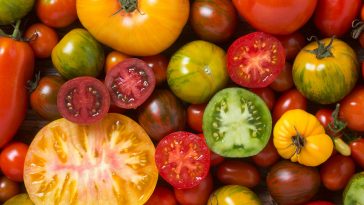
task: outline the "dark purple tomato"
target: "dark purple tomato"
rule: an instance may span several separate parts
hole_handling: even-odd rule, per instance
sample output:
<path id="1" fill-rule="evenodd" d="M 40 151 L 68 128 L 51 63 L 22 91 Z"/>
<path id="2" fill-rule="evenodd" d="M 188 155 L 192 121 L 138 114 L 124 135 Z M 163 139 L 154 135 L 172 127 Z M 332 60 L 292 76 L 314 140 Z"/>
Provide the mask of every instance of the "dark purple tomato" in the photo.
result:
<path id="1" fill-rule="evenodd" d="M 9 179 L 5 176 L 0 176 L 0 202 L 4 202 L 11 198 L 12 197 L 20 193 L 20 191 L 21 191 L 18 183 Z"/>
<path id="2" fill-rule="evenodd" d="M 256 167 L 253 165 L 249 163 L 243 161 L 235 160 L 225 160 L 225 161 L 218 165 L 217 176 L 218 180 L 224 184 L 231 185 L 238 185 L 245 186 L 249 188 L 252 188 L 258 185 L 260 181 L 260 175 Z"/>

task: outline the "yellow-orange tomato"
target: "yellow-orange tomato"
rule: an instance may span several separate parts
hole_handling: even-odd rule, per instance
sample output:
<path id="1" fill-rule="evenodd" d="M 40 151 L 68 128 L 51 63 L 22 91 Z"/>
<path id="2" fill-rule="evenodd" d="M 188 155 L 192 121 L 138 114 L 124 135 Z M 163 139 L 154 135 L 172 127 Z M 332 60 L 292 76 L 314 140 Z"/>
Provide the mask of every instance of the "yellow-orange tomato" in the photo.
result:
<path id="1" fill-rule="evenodd" d="M 104 66 L 105 73 L 106 73 L 110 71 L 114 66 L 122 61 L 127 58 L 129 58 L 131 57 L 127 55 L 117 51 L 112 51 L 106 56 L 105 67 Z"/>
<path id="2" fill-rule="evenodd" d="M 317 166 L 326 161 L 330 157 L 333 150 L 333 143 L 330 137 L 326 134 L 324 128 L 315 116 L 300 109 L 293 109 L 295 110 L 290 110 L 284 113 L 275 125 L 273 132 L 273 139 L 274 145 L 277 149 L 278 153 L 284 158 L 308 166 Z"/>

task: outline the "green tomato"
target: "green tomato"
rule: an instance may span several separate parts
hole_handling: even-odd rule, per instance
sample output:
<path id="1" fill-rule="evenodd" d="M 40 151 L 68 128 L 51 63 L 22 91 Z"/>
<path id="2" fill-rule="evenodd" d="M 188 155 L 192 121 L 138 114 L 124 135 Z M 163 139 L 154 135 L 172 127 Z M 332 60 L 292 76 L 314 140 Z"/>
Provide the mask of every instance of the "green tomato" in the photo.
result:
<path id="1" fill-rule="evenodd" d="M 361 173 L 358 173 L 353 176 L 352 177 L 348 183 L 343 193 L 343 199 L 344 205 L 364 205 L 364 172 L 359 172 Z"/>
<path id="2" fill-rule="evenodd" d="M 100 43 L 95 40 L 89 32 L 84 29 L 77 28 L 72 30 L 64 36 L 61 40 L 55 47 L 52 52 L 52 61 L 55 67 L 62 76 L 67 79 L 71 79 L 80 76 L 91 76 L 96 77 L 100 75 L 103 70 L 104 61 L 105 57 L 103 48 Z"/>
<path id="3" fill-rule="evenodd" d="M 243 186 L 237 185 L 228 185 L 219 188 L 211 194 L 209 199 L 207 205 L 239 205 L 237 204 L 246 205 L 260 205 L 262 204 L 257 195 L 252 191 L 248 188 Z"/>
<path id="4" fill-rule="evenodd" d="M 4 205 L 34 205 L 34 204 L 29 197 L 29 195 L 25 193 L 20 194 L 16 195 L 5 202 Z"/>
<path id="5" fill-rule="evenodd" d="M 225 51 L 221 48 L 209 42 L 199 40 L 188 43 L 178 50 L 171 58 L 167 70 L 167 81 L 169 86 L 175 95 L 186 102 L 194 104 L 199 104 L 207 102 L 215 93 L 225 87 L 229 79 L 226 67 Z"/>
<path id="6" fill-rule="evenodd" d="M 28 14 L 33 7 L 34 3 L 34 0 L 0 0 L 0 25 L 6 25 L 12 23 L 13 23 Z"/>

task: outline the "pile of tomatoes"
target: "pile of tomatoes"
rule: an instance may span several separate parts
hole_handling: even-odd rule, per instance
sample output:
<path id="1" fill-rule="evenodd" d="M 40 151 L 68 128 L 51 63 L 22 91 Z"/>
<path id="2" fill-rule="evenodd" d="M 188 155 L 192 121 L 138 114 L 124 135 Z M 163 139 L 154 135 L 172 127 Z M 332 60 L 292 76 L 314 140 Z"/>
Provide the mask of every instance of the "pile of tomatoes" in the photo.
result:
<path id="1" fill-rule="evenodd" d="M 0 202 L 8 205 L 37 204 L 98 204 L 197 205 L 268 204 L 297 205 L 364 204 L 364 96 L 362 54 L 364 43 L 364 3 L 359 0 L 288 0 L 284 1 L 266 0 L 138 0 L 0 0 Z M 30 133 L 24 132 L 32 117 L 36 119 Z"/>

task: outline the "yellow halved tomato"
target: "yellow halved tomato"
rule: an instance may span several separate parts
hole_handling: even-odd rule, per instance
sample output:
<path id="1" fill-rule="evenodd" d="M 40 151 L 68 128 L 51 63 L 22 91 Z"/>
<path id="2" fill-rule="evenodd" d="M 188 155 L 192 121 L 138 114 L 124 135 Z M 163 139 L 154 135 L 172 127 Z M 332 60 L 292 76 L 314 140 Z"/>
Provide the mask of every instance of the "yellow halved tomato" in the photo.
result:
<path id="1" fill-rule="evenodd" d="M 317 166 L 326 161 L 330 157 L 333 150 L 333 144 L 332 140 L 325 132 L 325 130 L 316 117 L 305 111 L 300 109 L 293 109 L 295 110 L 290 110 L 284 113 L 275 125 L 273 132 L 273 139 L 274 145 L 277 149 L 278 153 L 284 158 L 308 166 Z"/>
<path id="2" fill-rule="evenodd" d="M 84 126 L 73 123 L 63 118 L 52 122 L 47 125 L 38 132 L 30 146 L 26 158 L 24 168 L 24 183 L 31 200 L 36 204 L 69 204 L 92 205 L 101 204 L 140 205 L 145 203 L 151 195 L 156 185 L 158 174 L 154 159 L 155 147 L 146 133 L 136 122 L 121 114 L 108 114 L 103 120 L 91 125 Z"/>

